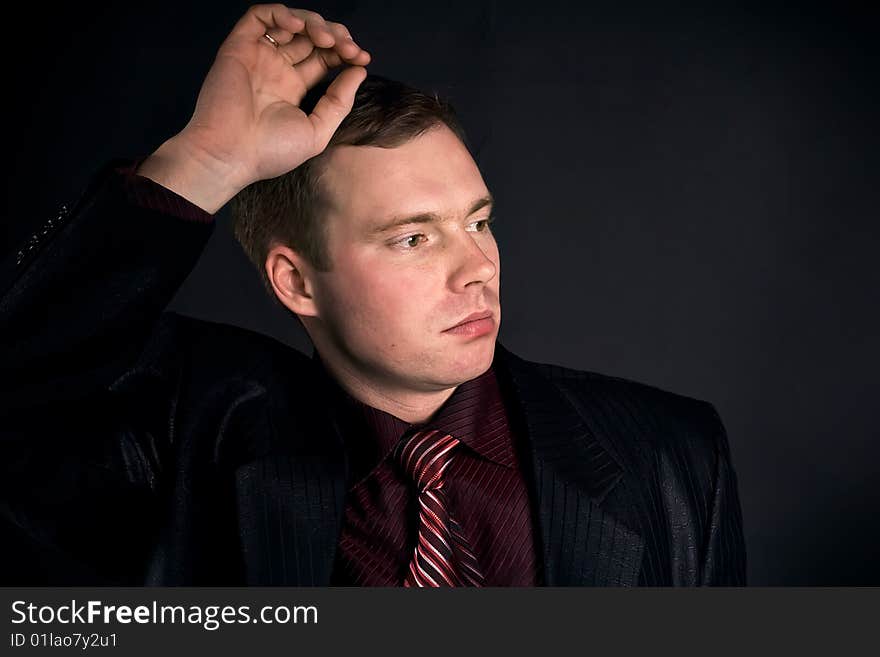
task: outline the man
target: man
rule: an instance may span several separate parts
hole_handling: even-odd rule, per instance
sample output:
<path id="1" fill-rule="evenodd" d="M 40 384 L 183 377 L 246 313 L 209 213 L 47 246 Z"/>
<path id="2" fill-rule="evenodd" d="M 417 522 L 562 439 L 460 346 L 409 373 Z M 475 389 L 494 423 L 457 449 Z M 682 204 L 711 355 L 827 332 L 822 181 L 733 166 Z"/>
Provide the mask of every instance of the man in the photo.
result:
<path id="1" fill-rule="evenodd" d="M 621 585 L 737 585 L 745 583 L 745 558 L 736 480 L 722 423 L 711 405 L 620 379 L 521 360 L 496 341 L 501 320 L 499 251 L 490 227 L 492 200 L 450 107 L 402 85 L 377 78 L 364 81 L 368 57 L 343 26 L 303 10 L 267 4 L 250 8 L 221 46 L 188 125 L 143 162 L 108 166 L 71 210 L 59 213 L 8 262 L 2 305 L 3 361 L 8 380 L 16 381 L 3 409 L 3 539 L 8 552 L 3 581 L 26 584 L 234 584 L 448 586 Z M 315 346 L 313 359 L 248 331 L 161 312 L 196 261 L 212 229 L 212 215 L 234 198 L 235 233 L 275 298 L 302 322 Z M 327 88 L 316 86 L 331 67 L 345 67 Z"/>

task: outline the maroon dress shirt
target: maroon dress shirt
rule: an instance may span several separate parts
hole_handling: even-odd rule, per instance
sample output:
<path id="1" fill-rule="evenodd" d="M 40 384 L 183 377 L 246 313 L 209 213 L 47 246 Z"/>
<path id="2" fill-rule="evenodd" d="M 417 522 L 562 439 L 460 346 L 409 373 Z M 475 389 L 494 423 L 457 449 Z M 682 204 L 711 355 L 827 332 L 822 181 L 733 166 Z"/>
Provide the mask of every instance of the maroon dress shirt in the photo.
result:
<path id="1" fill-rule="evenodd" d="M 475 379 L 460 384 L 426 424 L 410 424 L 390 414 L 364 404 L 347 394 L 321 366 L 326 395 L 342 431 L 349 463 L 349 487 L 343 528 L 331 583 L 335 585 L 400 586 L 412 558 L 418 534 L 417 489 L 393 458 L 394 446 L 415 432 L 429 427 L 451 434 L 462 442 L 444 475 L 449 513 L 458 520 L 475 553 L 487 586 L 534 586 L 540 583 L 529 496 L 494 365 Z M 320 365 L 320 357 L 315 353 L 312 358 Z"/>
<path id="2" fill-rule="evenodd" d="M 331 584 L 343 586 L 401 586 L 417 540 L 417 500 L 415 487 L 394 461 L 391 453 L 399 441 L 424 428 L 439 429 L 461 440 L 456 455 L 446 472 L 446 488 L 450 513 L 459 521 L 476 555 L 487 586 L 529 586 L 542 585 L 533 516 L 519 454 L 522 431 L 513 431 L 504 398 L 506 387 L 499 384 L 495 365 L 478 377 L 459 386 L 428 422 L 417 426 L 354 399 L 335 382 L 315 352 L 314 356 L 329 407 L 342 432 L 348 461 L 349 483 L 344 519 Z M 212 221 L 213 216 L 153 181 L 133 174 L 142 159 L 120 168 L 130 203 L 191 221 Z"/>

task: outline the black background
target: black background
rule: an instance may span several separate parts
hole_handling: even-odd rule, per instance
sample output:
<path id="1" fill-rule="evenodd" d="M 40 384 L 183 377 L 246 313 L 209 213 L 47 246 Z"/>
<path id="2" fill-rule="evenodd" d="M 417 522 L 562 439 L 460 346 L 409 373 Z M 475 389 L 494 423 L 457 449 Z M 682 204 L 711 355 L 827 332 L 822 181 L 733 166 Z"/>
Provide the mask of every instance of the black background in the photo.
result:
<path id="1" fill-rule="evenodd" d="M 877 420 L 880 317 L 878 264 L 878 12 L 845 3 L 692 7 L 662 3 L 346 2 L 309 4 L 328 19 L 343 21 L 374 58 L 368 70 L 448 95 L 460 111 L 486 182 L 498 200 L 497 235 L 502 253 L 502 344 L 525 358 L 632 378 L 715 403 L 726 423 L 739 476 L 751 585 L 880 585 L 880 475 Z M 184 126 L 217 47 L 248 5 L 220 2 L 29 5 L 26 13 L 4 20 L 5 252 L 83 188 L 94 170 L 110 158 L 145 155 Z M 231 234 L 225 212 L 214 240 L 171 306 L 179 312 L 256 329 L 311 353 L 297 322 L 270 303 Z"/>

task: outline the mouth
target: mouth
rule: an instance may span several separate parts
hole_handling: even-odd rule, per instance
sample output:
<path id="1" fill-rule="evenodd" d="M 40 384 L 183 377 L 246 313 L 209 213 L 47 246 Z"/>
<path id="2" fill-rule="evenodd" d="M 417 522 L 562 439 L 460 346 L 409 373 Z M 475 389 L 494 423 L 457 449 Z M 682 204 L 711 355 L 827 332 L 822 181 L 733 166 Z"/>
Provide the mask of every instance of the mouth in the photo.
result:
<path id="1" fill-rule="evenodd" d="M 457 324 L 445 330 L 444 333 L 450 333 L 458 335 L 476 336 L 485 334 L 491 332 L 494 326 L 494 320 L 492 311 L 487 310 L 473 313 L 464 318 Z"/>
<path id="2" fill-rule="evenodd" d="M 493 315 L 492 311 L 488 310 L 483 311 L 479 311 L 467 316 L 455 325 L 446 330 L 451 330 L 454 328 L 464 325 L 464 324 L 482 319 L 491 318 Z"/>

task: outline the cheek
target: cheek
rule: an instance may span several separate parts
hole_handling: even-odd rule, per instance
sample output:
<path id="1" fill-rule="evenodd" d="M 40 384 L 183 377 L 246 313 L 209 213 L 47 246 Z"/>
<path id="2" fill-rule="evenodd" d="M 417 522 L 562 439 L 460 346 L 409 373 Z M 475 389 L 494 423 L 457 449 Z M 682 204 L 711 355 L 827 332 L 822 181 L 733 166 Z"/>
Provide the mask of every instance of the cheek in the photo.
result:
<path id="1" fill-rule="evenodd" d="M 431 290 L 436 294 L 436 286 L 432 286 L 433 276 L 429 271 L 404 271 L 400 269 L 383 269 L 373 266 L 366 266 L 359 270 L 348 273 L 345 277 L 347 283 L 340 288 L 334 313 L 346 334 L 366 336 L 375 343 L 387 343 L 389 347 L 403 336 L 419 333 L 430 328 Z"/>

